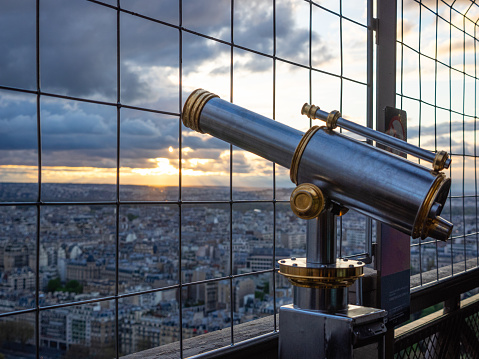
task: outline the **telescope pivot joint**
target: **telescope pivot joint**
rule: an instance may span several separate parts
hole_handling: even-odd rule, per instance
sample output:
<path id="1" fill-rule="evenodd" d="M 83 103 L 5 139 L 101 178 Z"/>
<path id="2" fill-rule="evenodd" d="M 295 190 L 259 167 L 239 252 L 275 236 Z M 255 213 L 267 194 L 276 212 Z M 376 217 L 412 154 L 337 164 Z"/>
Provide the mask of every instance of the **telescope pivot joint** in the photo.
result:
<path id="1" fill-rule="evenodd" d="M 298 217 L 302 219 L 311 219 L 315 218 L 320 215 L 323 211 L 325 207 L 325 198 L 321 190 L 316 185 L 309 183 L 304 183 L 299 185 L 295 188 L 291 194 L 290 201 L 291 208 L 294 214 Z"/>

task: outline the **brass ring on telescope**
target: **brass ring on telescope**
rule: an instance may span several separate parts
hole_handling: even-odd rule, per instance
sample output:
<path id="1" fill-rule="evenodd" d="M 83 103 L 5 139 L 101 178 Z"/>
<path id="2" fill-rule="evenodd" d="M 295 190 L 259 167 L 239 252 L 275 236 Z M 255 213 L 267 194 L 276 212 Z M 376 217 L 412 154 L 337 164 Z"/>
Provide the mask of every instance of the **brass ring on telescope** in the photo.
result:
<path id="1" fill-rule="evenodd" d="M 334 264 L 324 265 L 317 267 L 312 267 L 307 265 L 306 258 L 292 258 L 278 261 L 280 268 L 279 273 L 285 276 L 293 285 L 301 287 L 318 288 L 336 288 L 347 287 L 353 284 L 355 280 L 364 275 L 363 272 L 364 262 L 352 260 L 347 260 L 338 258 Z"/>
<path id="2" fill-rule="evenodd" d="M 199 121 L 201 112 L 207 102 L 211 99 L 220 96 L 199 88 L 192 92 L 185 103 L 183 108 L 182 119 L 185 126 L 194 130 L 201 133 L 204 133 L 200 127 Z"/>
<path id="3" fill-rule="evenodd" d="M 302 156 L 307 145 L 312 137 L 321 127 L 319 126 L 313 126 L 303 135 L 297 147 L 296 148 L 292 158 L 290 169 L 290 178 L 293 183 L 298 184 L 298 176 L 299 164 L 301 160 Z"/>
<path id="4" fill-rule="evenodd" d="M 327 128 L 330 130 L 334 130 L 337 126 L 337 120 L 341 117 L 341 113 L 339 111 L 335 110 L 334 110 L 329 113 L 327 118 L 326 120 Z"/>
<path id="5" fill-rule="evenodd" d="M 436 154 L 436 155 L 433 162 L 433 170 L 437 172 L 442 171 L 445 167 L 446 161 L 447 161 L 449 157 L 447 152 L 445 151 L 438 151 Z"/>
<path id="6" fill-rule="evenodd" d="M 444 190 L 443 187 L 449 182 L 446 178 L 444 174 L 440 173 L 436 177 L 418 211 L 415 219 L 411 235 L 412 239 L 420 237 L 424 239 L 428 236 L 429 228 L 432 224 L 432 219 L 429 219 L 428 216 L 435 201 L 436 202 L 443 203 L 445 198 L 437 198 L 441 196 L 442 191 L 442 197 L 447 195 L 450 189 Z"/>

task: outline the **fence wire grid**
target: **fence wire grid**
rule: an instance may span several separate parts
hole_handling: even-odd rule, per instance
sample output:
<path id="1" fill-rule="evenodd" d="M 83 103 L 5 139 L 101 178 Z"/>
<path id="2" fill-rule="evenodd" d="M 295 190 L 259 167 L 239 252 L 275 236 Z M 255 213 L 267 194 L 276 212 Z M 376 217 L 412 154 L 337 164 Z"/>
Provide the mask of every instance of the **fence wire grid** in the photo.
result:
<path id="1" fill-rule="evenodd" d="M 397 58 L 397 106 L 408 112 L 408 141 L 432 151 L 447 150 L 452 159 L 452 167 L 447 172 L 453 183 L 448 201 L 443 213 L 455 226 L 451 238 L 447 244 L 432 240 L 413 241 L 411 245 L 411 274 L 420 276 L 419 286 L 478 267 L 477 192 L 477 123 L 477 37 L 476 32 L 479 10 L 476 2 L 462 1 L 398 1 Z M 423 276 L 426 271 L 429 275 Z"/>
<path id="2" fill-rule="evenodd" d="M 312 124 L 297 117 L 301 104 L 319 99 L 326 108 L 337 109 L 368 126 L 372 123 L 372 50 L 365 45 L 372 40 L 372 1 L 359 4 L 370 11 L 355 12 L 346 2 L 281 1 L 244 2 L 236 1 L 166 1 L 150 4 L 140 1 L 86 1 L 67 4 L 56 0 L 39 0 L 26 3 L 2 3 L 2 29 L 12 36 L 0 38 L 6 49 L 0 79 L 3 119 L 18 132 L 5 132 L 3 151 L 0 216 L 5 231 L 0 237 L 0 263 L 2 291 L 0 303 L 1 353 L 45 358 L 68 357 L 118 357 L 167 344 L 176 345 L 177 356 L 184 357 L 184 339 L 227 327 L 231 328 L 227 343 L 236 344 L 235 325 L 277 312 L 278 306 L 292 302 L 291 286 L 275 272 L 277 259 L 305 252 L 305 226 L 290 214 L 288 199 L 291 188 L 287 171 L 214 139 L 202 140 L 181 125 L 181 109 L 187 95 L 196 87 L 204 87 L 228 100 L 305 131 Z M 366 241 L 365 217 L 352 213 L 342 224 L 340 247 L 341 256 L 370 257 L 370 241 Z M 147 183 L 139 175 L 163 175 L 166 180 Z M 249 175 L 244 171 L 258 170 L 262 176 Z M 275 315 L 270 332 L 278 331 Z"/>
<path id="3" fill-rule="evenodd" d="M 1 132 L 0 221 L 4 230 L 0 237 L 0 353 L 48 358 L 67 357 L 118 357 L 164 345 L 176 345 L 177 357 L 185 357 L 183 343 L 187 338 L 229 327 L 228 344 L 238 343 L 235 325 L 276 313 L 279 307 L 292 301 L 291 286 L 275 272 L 277 259 L 305 254 L 305 226 L 288 210 L 291 187 L 286 170 L 217 140 L 198 136 L 181 125 L 181 108 L 189 92 L 201 86 L 227 100 L 304 131 L 313 124 L 297 116 L 304 101 L 341 112 L 347 118 L 373 128 L 373 1 L 300 1 L 274 0 L 251 2 L 233 1 L 164 1 L 153 4 L 142 1 L 80 1 L 68 4 L 57 0 L 37 0 L 26 3 L 6 2 L 0 4 L 3 52 L 0 73 L 0 118 L 7 132 Z M 471 16 L 478 6 L 474 3 L 461 11 L 462 2 L 398 2 L 398 74 L 397 105 L 408 112 L 410 140 L 433 151 L 448 147 L 454 158 L 450 174 L 454 183 L 447 213 L 456 227 L 453 240 L 444 247 L 433 241 L 411 243 L 413 274 L 440 268 L 444 252 L 452 275 L 467 269 L 471 259 L 477 267 L 476 84 L 476 25 Z M 371 258 L 371 221 L 352 211 L 339 220 L 339 257 Z M 453 90 L 455 74 L 462 78 L 462 94 L 469 92 L 469 79 L 475 84 L 473 106 L 464 97 L 458 108 Z M 407 64 L 414 57 L 418 60 L 419 92 L 409 91 Z M 433 54 L 426 51 L 425 13 L 433 17 L 436 29 Z M 443 41 L 437 32 L 441 21 L 449 28 L 449 57 L 444 62 L 437 51 Z M 425 59 L 434 63 L 434 99 L 426 98 Z M 438 96 L 441 66 L 449 76 L 449 106 Z M 452 55 L 457 43 L 452 34 L 456 29 L 462 36 L 463 67 L 458 69 Z M 467 70 L 466 38 L 474 42 L 474 71 Z M 460 122 L 463 148 L 458 150 L 452 132 Z M 447 141 L 440 136 L 441 111 L 446 112 Z M 468 233 L 469 201 L 473 212 L 473 229 Z M 420 15 L 409 22 L 409 9 L 414 7 Z M 271 333 L 279 330 L 274 315 Z M 424 120 L 428 109 L 435 123 Z M 432 247 L 434 263 L 429 261 L 428 250 Z M 472 177 L 467 170 L 472 162 L 474 170 Z M 434 135 L 424 132 L 432 126 Z M 409 41 L 415 36 L 418 46 Z M 463 27 L 456 24 L 459 15 Z"/>
<path id="4" fill-rule="evenodd" d="M 452 357 L 475 358 L 479 353 L 479 326 L 478 328 L 479 311 L 477 297 L 475 302 L 466 304 L 461 309 L 447 315 L 440 316 L 429 321 L 416 330 L 399 336 L 394 343 L 394 358 L 445 358 Z M 453 333 L 448 329 L 455 328 Z"/>

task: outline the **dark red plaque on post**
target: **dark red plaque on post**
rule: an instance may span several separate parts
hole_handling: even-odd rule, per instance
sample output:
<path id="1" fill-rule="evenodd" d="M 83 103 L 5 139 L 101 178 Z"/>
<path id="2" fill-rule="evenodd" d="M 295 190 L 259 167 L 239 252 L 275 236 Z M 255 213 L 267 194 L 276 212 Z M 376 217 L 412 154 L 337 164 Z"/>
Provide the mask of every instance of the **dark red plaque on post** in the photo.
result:
<path id="1" fill-rule="evenodd" d="M 388 314 L 388 326 L 395 326 L 409 319 L 410 311 L 410 236 L 382 223 L 379 227 L 381 241 L 380 248 L 379 272 L 380 276 L 380 298 L 381 308 L 387 310 Z M 407 115 L 405 111 L 390 107 L 385 107 L 385 132 L 390 135 L 405 141 L 407 140 Z M 405 155 L 396 150 L 388 149 L 393 153 L 404 156 Z"/>

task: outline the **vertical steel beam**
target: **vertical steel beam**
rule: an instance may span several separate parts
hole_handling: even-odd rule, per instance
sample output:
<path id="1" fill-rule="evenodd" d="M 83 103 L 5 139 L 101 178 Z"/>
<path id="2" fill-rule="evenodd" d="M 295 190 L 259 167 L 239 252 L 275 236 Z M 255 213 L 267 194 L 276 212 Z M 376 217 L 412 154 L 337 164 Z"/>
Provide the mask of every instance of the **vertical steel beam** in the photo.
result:
<path id="1" fill-rule="evenodd" d="M 376 94 L 376 101 L 377 105 L 376 110 L 377 118 L 376 125 L 377 130 L 381 132 L 385 132 L 384 122 L 377 120 L 384 118 L 385 113 L 384 111 L 386 106 L 395 107 L 396 91 L 396 39 L 397 17 L 397 0 L 377 0 L 377 10 L 378 26 L 376 35 L 377 37 L 377 51 Z"/>
<path id="2" fill-rule="evenodd" d="M 376 53 L 376 129 L 381 132 L 385 132 L 385 122 L 380 120 L 385 117 L 385 110 L 386 106 L 395 107 L 396 89 L 396 39 L 397 17 L 397 0 L 377 0 L 377 17 L 376 40 L 377 44 Z M 377 242 L 375 261 L 376 268 L 381 268 L 381 258 L 377 254 L 381 253 L 381 235 L 380 225 L 378 225 Z M 378 297 L 378 305 L 380 299 Z M 377 294 L 380 295 L 380 290 Z"/>
<path id="3" fill-rule="evenodd" d="M 397 0 L 377 0 L 377 28 L 376 34 L 377 38 L 376 77 L 376 129 L 381 132 L 385 132 L 385 121 L 381 120 L 385 118 L 385 110 L 386 106 L 395 107 L 396 91 L 396 46 L 397 12 Z M 394 349 L 394 330 L 390 327 L 383 342 L 380 343 L 380 352 L 384 353 L 386 358 L 393 357 Z M 376 268 L 381 268 L 381 255 L 376 255 L 381 253 L 381 230 L 382 224 L 378 225 L 376 254 L 375 256 L 376 264 Z M 378 283 L 378 304 L 380 304 L 381 292 L 380 287 L 380 283 Z"/>

